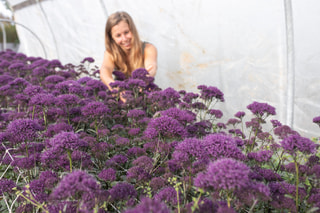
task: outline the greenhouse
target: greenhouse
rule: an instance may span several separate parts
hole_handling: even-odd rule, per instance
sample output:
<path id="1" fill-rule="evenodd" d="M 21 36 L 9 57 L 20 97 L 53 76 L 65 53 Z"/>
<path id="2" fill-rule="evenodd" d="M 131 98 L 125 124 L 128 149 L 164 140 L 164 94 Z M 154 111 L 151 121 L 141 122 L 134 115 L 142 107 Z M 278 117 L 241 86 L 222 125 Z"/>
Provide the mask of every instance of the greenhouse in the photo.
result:
<path id="1" fill-rule="evenodd" d="M 12 12 L 13 19 L 0 18 L 2 35 L 0 58 L 0 142 L 0 212 L 228 212 L 320 212 L 320 115 L 319 70 L 320 64 L 320 2 L 315 0 L 241 0 L 187 0 L 183 1 L 71 0 L 3 0 Z M 100 80 L 105 51 L 105 31 L 107 19 L 117 11 L 126 11 L 133 19 L 139 32 L 140 39 L 154 45 L 157 50 L 157 72 L 155 77 L 150 76 L 146 68 L 135 69 L 129 77 L 118 71 L 113 72 L 114 82 L 107 86 Z M 5 48 L 7 41 L 18 40 L 6 36 L 4 24 L 14 26 L 19 42 L 15 49 Z"/>

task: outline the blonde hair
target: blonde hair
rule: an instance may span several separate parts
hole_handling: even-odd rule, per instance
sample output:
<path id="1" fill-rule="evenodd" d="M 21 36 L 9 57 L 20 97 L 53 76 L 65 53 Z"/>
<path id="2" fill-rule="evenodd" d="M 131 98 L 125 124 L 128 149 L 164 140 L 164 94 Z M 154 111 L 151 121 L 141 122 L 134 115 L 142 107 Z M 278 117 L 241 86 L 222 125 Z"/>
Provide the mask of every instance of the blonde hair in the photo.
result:
<path id="1" fill-rule="evenodd" d="M 116 12 L 110 15 L 108 18 L 105 29 L 105 46 L 107 51 L 112 55 L 112 59 L 116 68 L 123 72 L 126 76 L 130 76 L 133 70 L 143 67 L 143 60 L 142 47 L 138 32 L 132 19 L 128 13 L 122 11 Z M 129 60 L 127 58 L 125 53 L 115 42 L 112 37 L 111 32 L 112 28 L 116 25 L 121 21 L 125 21 L 127 23 L 132 34 L 132 46 L 130 51 Z"/>

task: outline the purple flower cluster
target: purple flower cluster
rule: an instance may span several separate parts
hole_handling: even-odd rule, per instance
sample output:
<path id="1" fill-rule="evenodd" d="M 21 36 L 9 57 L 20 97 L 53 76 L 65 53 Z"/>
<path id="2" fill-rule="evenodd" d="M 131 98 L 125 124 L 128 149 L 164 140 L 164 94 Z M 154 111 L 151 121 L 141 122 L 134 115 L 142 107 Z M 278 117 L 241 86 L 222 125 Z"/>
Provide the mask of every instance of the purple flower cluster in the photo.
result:
<path id="1" fill-rule="evenodd" d="M 253 159 L 258 162 L 268 162 L 272 156 L 273 154 L 274 153 L 270 150 L 261 150 L 263 151 L 255 152 L 251 152 L 247 154 L 247 158 L 249 159 Z"/>
<path id="2" fill-rule="evenodd" d="M 320 126 L 320 116 L 316 117 L 313 118 L 313 123 L 314 123 Z"/>
<path id="3" fill-rule="evenodd" d="M 249 182 L 249 174 L 250 170 L 248 166 L 241 162 L 230 158 L 223 158 L 210 163 L 209 162 L 206 172 L 199 173 L 194 180 L 195 186 L 205 189 L 212 190 L 240 190 L 247 186 Z"/>
<path id="4" fill-rule="evenodd" d="M 218 88 L 211 86 L 209 86 L 201 85 L 197 87 L 200 91 L 200 98 L 201 98 L 208 101 L 209 100 L 217 99 L 215 100 L 219 101 L 224 102 L 224 95 Z"/>
<path id="5" fill-rule="evenodd" d="M 264 103 L 254 102 L 246 107 L 254 114 L 261 117 L 264 115 L 268 116 L 271 115 L 275 115 L 276 113 L 275 108 L 272 106 L 266 103 Z"/>
<path id="6" fill-rule="evenodd" d="M 43 130 L 43 128 L 35 121 L 31 119 L 16 119 L 9 123 L 9 124 L 6 131 L 9 136 L 9 140 L 14 143 L 22 143 L 28 141 L 32 141 L 38 137 L 39 131 Z"/>
<path id="7" fill-rule="evenodd" d="M 116 170 L 111 168 L 107 168 L 109 169 L 105 169 L 101 171 L 98 175 L 99 178 L 105 181 L 112 181 L 116 180 Z"/>
<path id="8" fill-rule="evenodd" d="M 78 136 L 80 135 L 73 132 L 61 132 L 53 137 L 49 142 L 50 146 L 54 149 L 73 150 L 81 149 L 82 148 L 87 146 L 89 145 Z"/>
<path id="9" fill-rule="evenodd" d="M 101 193 L 100 185 L 97 182 L 94 177 L 83 171 L 78 170 L 64 176 L 62 180 L 60 181 L 58 185 L 53 191 L 51 195 L 52 199 L 58 200 L 71 199 L 77 199 L 80 203 L 80 209 L 85 210 L 92 210 L 95 205 L 96 201 Z"/>
<path id="10" fill-rule="evenodd" d="M 113 201 L 124 200 L 129 200 L 130 198 L 134 198 L 137 196 L 137 192 L 133 185 L 130 184 L 125 182 L 121 182 L 117 184 L 107 191 L 110 193 L 111 198 Z"/>
<path id="11" fill-rule="evenodd" d="M 148 198 L 144 198 L 140 201 L 142 202 L 135 207 L 136 208 L 130 209 L 125 211 L 125 213 L 148 213 L 152 212 L 163 213 L 170 213 L 170 211 L 168 207 L 163 202 L 153 199 Z"/>
<path id="12" fill-rule="evenodd" d="M 157 118 L 153 118 L 149 123 L 145 131 L 144 130 L 144 134 L 147 138 L 154 139 L 158 137 L 164 137 L 162 138 L 169 137 L 179 137 L 184 138 L 187 134 L 186 130 L 185 129 L 179 121 L 171 117 L 166 116 L 162 116 Z"/>
<path id="13" fill-rule="evenodd" d="M 316 152 L 316 148 L 318 147 L 314 142 L 307 138 L 297 135 L 292 135 L 290 136 L 289 136 L 280 142 L 283 149 L 288 153 L 294 156 L 296 155 L 296 151 L 299 151 L 306 154 L 311 154 Z"/>

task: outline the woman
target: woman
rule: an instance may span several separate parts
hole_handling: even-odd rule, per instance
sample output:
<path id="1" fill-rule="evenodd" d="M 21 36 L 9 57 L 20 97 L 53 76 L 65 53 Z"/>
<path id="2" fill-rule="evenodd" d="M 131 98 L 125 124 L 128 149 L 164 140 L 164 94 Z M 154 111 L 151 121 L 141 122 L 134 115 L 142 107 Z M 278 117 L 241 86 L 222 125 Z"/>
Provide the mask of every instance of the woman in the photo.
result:
<path id="1" fill-rule="evenodd" d="M 103 62 L 100 71 L 100 77 L 103 83 L 107 85 L 110 90 L 112 90 L 109 84 L 114 82 L 112 74 L 114 70 L 118 70 L 124 73 L 128 78 L 135 69 L 144 67 L 148 71 L 150 76 L 154 77 L 156 75 L 157 67 L 157 50 L 154 45 L 146 42 L 142 42 L 139 37 L 137 30 L 133 21 L 129 14 L 125 12 L 116 12 L 109 16 L 106 24 L 105 33 L 105 42 L 106 50 L 104 54 Z"/>

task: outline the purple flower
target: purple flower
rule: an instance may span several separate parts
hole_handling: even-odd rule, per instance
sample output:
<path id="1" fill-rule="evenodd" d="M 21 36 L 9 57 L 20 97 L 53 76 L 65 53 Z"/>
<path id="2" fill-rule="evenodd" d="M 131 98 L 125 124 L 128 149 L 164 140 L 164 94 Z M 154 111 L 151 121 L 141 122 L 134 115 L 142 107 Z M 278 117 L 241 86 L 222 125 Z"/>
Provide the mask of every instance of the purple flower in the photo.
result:
<path id="1" fill-rule="evenodd" d="M 162 116 L 166 116 L 171 117 L 179 121 L 181 124 L 186 125 L 187 123 L 191 123 L 195 121 L 196 119 L 196 114 L 192 112 L 187 110 L 183 110 L 173 107 L 166 110 L 160 112 L 160 113 Z"/>
<path id="2" fill-rule="evenodd" d="M 49 75 L 51 76 L 47 76 L 44 80 L 44 83 L 49 83 L 56 84 L 65 80 L 66 79 L 62 76 L 58 75 Z"/>
<path id="3" fill-rule="evenodd" d="M 71 93 L 80 94 L 80 96 L 83 92 L 83 88 L 82 85 L 78 82 L 74 80 L 66 80 L 61 82 L 60 81 L 57 85 L 56 83 L 55 89 L 57 89 L 60 93 L 61 94 L 66 94 Z"/>
<path id="4" fill-rule="evenodd" d="M 212 134 L 208 135 L 202 139 L 202 147 L 207 150 L 208 156 L 212 159 L 217 159 L 222 157 L 233 158 L 240 160 L 242 160 L 246 159 L 245 155 L 242 152 L 238 147 L 239 141 L 238 143 L 238 139 L 232 137 L 232 136 L 221 133 L 216 133 L 218 134 Z"/>
<path id="5" fill-rule="evenodd" d="M 150 73 L 144 68 L 139 68 L 135 70 L 132 72 L 132 73 L 131 77 L 135 79 L 143 79 Z"/>
<path id="6" fill-rule="evenodd" d="M 67 108 L 71 106 L 77 105 L 80 99 L 77 95 L 71 94 L 61 94 L 63 95 L 59 95 L 56 99 L 56 106 L 61 107 L 67 107 Z"/>
<path id="7" fill-rule="evenodd" d="M 20 70 L 23 70 L 25 66 L 25 64 L 20 62 L 15 63 L 12 64 L 7 68 L 11 71 Z"/>
<path id="8" fill-rule="evenodd" d="M 191 104 L 193 101 L 194 100 L 198 98 L 199 96 L 200 95 L 195 93 L 189 92 L 191 93 L 186 93 L 183 98 L 182 100 L 187 103 Z"/>
<path id="9" fill-rule="evenodd" d="M 261 150 L 263 151 L 256 152 L 252 152 L 247 154 L 248 159 L 253 159 L 257 161 L 258 162 L 268 162 L 271 158 L 273 154 L 274 153 L 270 150 Z"/>
<path id="10" fill-rule="evenodd" d="M 154 197 L 155 200 L 158 201 L 163 201 L 168 204 L 172 206 L 174 206 L 178 204 L 178 200 L 177 193 L 174 187 L 169 186 L 160 190 Z M 182 200 L 182 196 L 180 194 L 179 198 L 180 204 Z"/>
<path id="11" fill-rule="evenodd" d="M 6 178 L 1 178 L 0 181 L 0 194 L 3 195 L 6 191 L 6 193 L 10 193 L 13 192 L 13 188 L 16 187 L 16 183 L 15 185 L 14 181 L 5 179 Z"/>
<path id="12" fill-rule="evenodd" d="M 208 87 L 205 85 L 201 85 L 197 87 L 200 91 L 200 98 L 201 98 L 208 101 L 211 100 L 216 99 L 218 101 L 224 102 L 224 95 L 218 88 L 210 86 Z"/>
<path id="13" fill-rule="evenodd" d="M 38 93 L 40 94 L 35 94 L 35 95 L 31 97 L 29 104 L 31 105 L 48 106 L 46 107 L 51 106 L 55 103 L 55 96 L 53 94 L 49 93 Z"/>
<path id="14" fill-rule="evenodd" d="M 222 117 L 223 116 L 223 112 L 220 110 L 214 109 L 210 109 L 209 111 L 208 109 L 208 113 L 214 116 L 214 117 L 218 119 Z"/>
<path id="15" fill-rule="evenodd" d="M 292 135 L 299 135 L 299 133 L 291 129 L 289 126 L 285 125 L 283 125 L 276 127 L 274 130 L 274 134 L 279 136 L 280 139 L 284 139 L 289 136 Z"/>
<path id="16" fill-rule="evenodd" d="M 131 198 L 135 198 L 137 196 L 137 192 L 134 187 L 134 186 L 128 183 L 124 182 L 121 182 L 117 184 L 110 189 L 109 192 L 111 196 L 112 200 L 116 201 L 123 200 L 127 200 Z"/>
<path id="17" fill-rule="evenodd" d="M 92 118 L 97 118 L 104 117 L 109 116 L 107 115 L 111 112 L 110 110 L 104 103 L 96 101 L 91 101 L 93 102 L 90 102 L 83 107 L 82 107 L 81 111 L 83 115 Z"/>
<path id="18" fill-rule="evenodd" d="M 245 187 L 246 187 L 249 182 L 249 174 L 250 170 L 247 165 L 239 161 L 229 158 L 223 158 L 216 161 L 209 163 L 208 167 L 206 172 L 198 174 L 194 181 L 194 185 L 198 187 L 206 189 L 225 190 L 240 190 Z"/>
<path id="19" fill-rule="evenodd" d="M 277 120 L 271 120 L 272 125 L 274 128 L 282 126 L 281 122 Z"/>
<path id="20" fill-rule="evenodd" d="M 88 63 L 93 63 L 95 60 L 91 57 L 88 57 L 84 58 L 81 62 L 81 63 L 90 62 Z"/>
<path id="21" fill-rule="evenodd" d="M 140 201 L 142 202 L 135 207 L 136 208 L 130 209 L 125 211 L 125 213 L 148 213 L 152 212 L 163 213 L 170 213 L 170 211 L 168 207 L 162 202 L 157 200 L 153 200 L 149 198 L 144 198 Z"/>
<path id="22" fill-rule="evenodd" d="M 127 180 L 131 181 L 132 180 L 134 179 L 137 182 L 142 182 L 140 181 L 146 182 L 150 180 L 151 179 L 151 175 L 143 168 L 138 166 L 134 166 L 130 168 L 129 168 L 127 172 Z"/>
<path id="23" fill-rule="evenodd" d="M 127 116 L 127 117 L 132 118 L 138 119 L 140 118 L 144 118 L 142 117 L 146 116 L 146 114 L 144 110 L 138 109 L 132 109 L 128 111 Z"/>
<path id="24" fill-rule="evenodd" d="M 167 109 L 171 107 L 175 107 L 175 105 L 180 103 L 180 95 L 177 91 L 170 87 L 166 89 L 161 91 L 155 91 L 151 93 L 149 93 L 148 98 L 151 104 L 151 107 L 155 107 L 157 112 L 158 110 L 159 112 L 159 108 L 162 109 Z"/>
<path id="25" fill-rule="evenodd" d="M 314 123 L 320 126 L 320 116 L 316 117 L 313 118 L 313 123 Z"/>
<path id="26" fill-rule="evenodd" d="M 140 156 L 141 156 L 146 154 L 144 150 L 145 149 L 143 149 L 139 147 L 134 147 L 130 148 L 127 152 L 127 156 L 132 157 L 137 156 L 135 157 Z"/>
<path id="27" fill-rule="evenodd" d="M 131 128 L 130 130 L 129 128 L 128 134 L 132 136 L 135 136 L 139 134 L 140 132 L 140 128 Z"/>
<path id="28" fill-rule="evenodd" d="M 311 154 L 316 152 L 317 145 L 314 142 L 307 138 L 297 135 L 291 135 L 289 136 L 280 142 L 283 149 L 288 153 L 294 156 L 296 155 L 296 151 L 298 151 L 302 152 L 306 154 Z"/>
<path id="29" fill-rule="evenodd" d="M 110 159 L 106 162 L 106 166 L 117 166 L 118 164 L 121 165 L 125 164 L 128 160 L 129 159 L 125 156 L 121 154 L 117 154 L 119 155 L 115 155 Z"/>
<path id="30" fill-rule="evenodd" d="M 87 88 L 86 86 L 86 90 L 90 90 L 88 89 L 98 91 L 103 91 L 107 90 L 107 86 L 99 80 L 93 79 L 91 79 L 87 81 L 86 84 Z"/>
<path id="31" fill-rule="evenodd" d="M 64 122 L 59 123 L 53 124 L 52 124 L 48 126 L 47 130 L 44 134 L 44 136 L 48 137 L 52 137 L 57 134 L 64 131 L 66 132 L 70 132 L 73 131 L 73 127 L 70 125 Z"/>
<path id="32" fill-rule="evenodd" d="M 241 123 L 241 120 L 233 118 L 232 118 L 228 120 L 226 124 L 229 125 L 233 125 L 234 126 L 239 123 Z"/>
<path id="33" fill-rule="evenodd" d="M 58 185 L 53 191 L 51 195 L 53 199 L 61 200 L 72 199 L 76 199 L 79 203 L 80 209 L 86 210 L 90 210 L 92 211 L 95 205 L 97 199 L 100 193 L 100 186 L 95 179 L 95 178 L 84 171 L 79 171 L 79 170 L 68 174 L 60 181 Z"/>
<path id="34" fill-rule="evenodd" d="M 139 79 L 129 79 L 127 83 L 127 85 L 130 89 L 139 88 L 145 88 L 147 86 L 145 82 L 143 80 Z"/>
<path id="35" fill-rule="evenodd" d="M 126 79 L 127 78 L 125 74 L 123 72 L 119 71 L 113 71 L 113 73 L 112 73 L 115 77 L 116 81 L 122 81 Z"/>
<path id="36" fill-rule="evenodd" d="M 241 111 L 237 112 L 234 116 L 240 119 L 241 119 L 245 116 L 245 112 Z"/>
<path id="37" fill-rule="evenodd" d="M 254 102 L 246 107 L 254 114 L 262 117 L 265 113 L 267 115 L 265 116 L 274 115 L 276 114 L 275 109 L 274 107 L 266 103 L 264 103 Z"/>
<path id="38" fill-rule="evenodd" d="M 281 181 L 282 181 L 282 179 L 280 175 L 275 172 L 275 171 L 271 169 L 267 169 L 261 168 L 257 166 L 255 167 L 253 167 L 252 170 L 249 175 L 250 178 L 258 181 L 262 181 L 264 180 L 268 182 Z"/>
<path id="39" fill-rule="evenodd" d="M 136 159 L 132 162 L 132 165 L 140 167 L 146 169 L 144 170 L 150 172 L 153 167 L 153 159 L 149 157 L 144 155 L 145 156 L 141 156 Z"/>
<path id="40" fill-rule="evenodd" d="M 167 181 L 164 178 L 160 177 L 156 177 L 152 178 L 149 185 L 150 185 L 151 189 L 155 192 L 156 192 L 165 186 L 166 186 Z"/>
<path id="41" fill-rule="evenodd" d="M 60 133 L 56 135 L 51 139 L 50 138 L 49 144 L 56 149 L 75 150 L 79 149 L 88 145 L 86 142 L 81 139 L 80 139 L 79 135 L 73 132 L 60 132 Z"/>
<path id="42" fill-rule="evenodd" d="M 107 168 L 109 169 L 103 169 L 98 175 L 99 178 L 105 181 L 115 181 L 116 179 L 116 170 L 112 168 Z"/>
<path id="43" fill-rule="evenodd" d="M 167 137 L 171 138 L 172 137 L 185 137 L 187 133 L 186 132 L 185 128 L 180 124 L 180 122 L 173 118 L 167 116 L 163 116 L 161 117 L 155 118 L 150 121 L 144 133 L 144 135 L 148 138 L 153 139 L 158 137 L 159 136 L 163 138 Z"/>
<path id="44" fill-rule="evenodd" d="M 38 137 L 38 132 L 43 129 L 37 122 L 31 119 L 18 119 L 11 122 L 10 122 L 8 126 L 6 131 L 9 135 L 9 140 L 14 143 L 21 143 L 27 141 L 32 141 L 36 138 Z"/>
<path id="45" fill-rule="evenodd" d="M 39 77 L 43 77 L 47 76 L 51 73 L 47 68 L 43 67 L 39 66 L 41 67 L 38 67 L 32 70 L 32 75 Z"/>
<path id="46" fill-rule="evenodd" d="M 33 96 L 37 94 L 42 93 L 44 92 L 43 88 L 41 86 L 33 85 L 28 85 L 24 90 L 23 92 L 25 92 L 23 93 L 29 96 Z"/>

